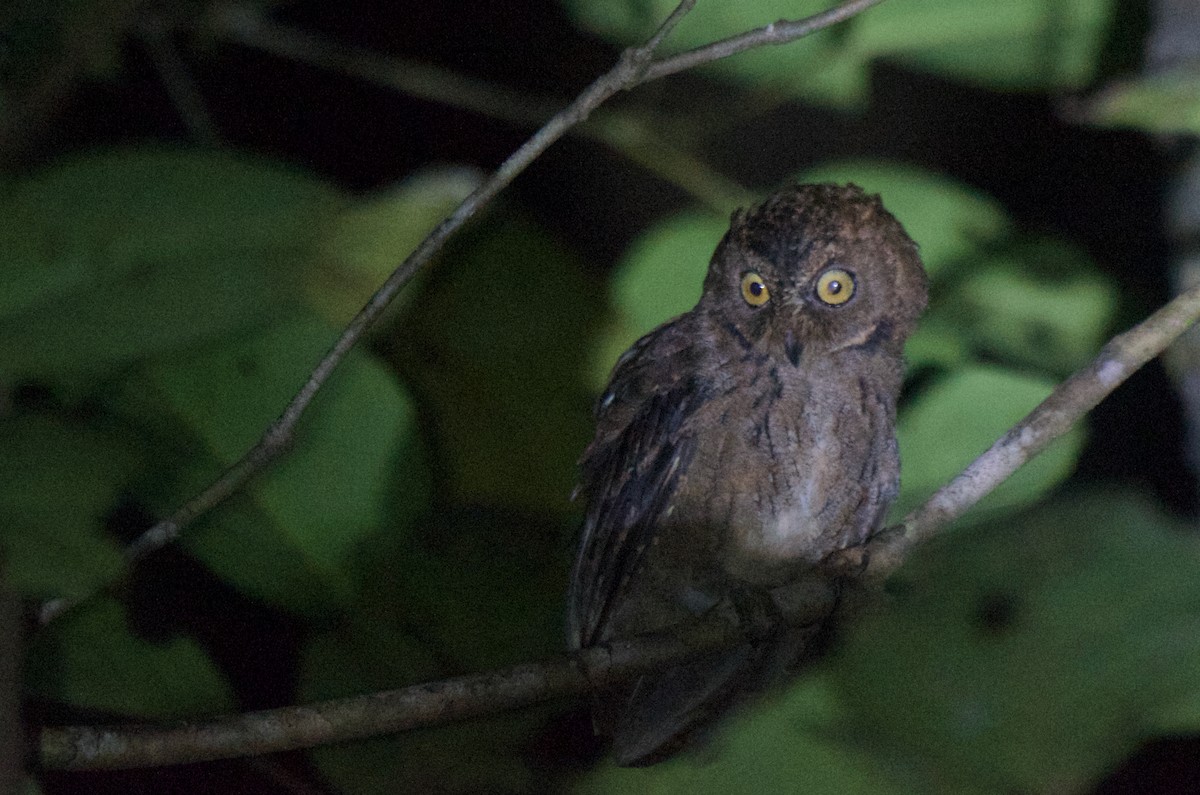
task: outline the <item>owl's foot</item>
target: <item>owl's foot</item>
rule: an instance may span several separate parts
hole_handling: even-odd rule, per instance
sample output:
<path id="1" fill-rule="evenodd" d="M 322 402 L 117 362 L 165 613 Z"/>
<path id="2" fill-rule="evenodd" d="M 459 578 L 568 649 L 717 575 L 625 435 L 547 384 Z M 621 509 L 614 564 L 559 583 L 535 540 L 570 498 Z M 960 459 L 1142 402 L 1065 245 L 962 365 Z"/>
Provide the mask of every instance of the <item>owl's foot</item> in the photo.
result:
<path id="1" fill-rule="evenodd" d="M 728 589 L 728 600 L 737 618 L 738 625 L 751 642 L 757 643 L 768 640 L 778 633 L 784 625 L 784 618 L 770 592 L 761 588 L 743 584 L 735 584 Z"/>

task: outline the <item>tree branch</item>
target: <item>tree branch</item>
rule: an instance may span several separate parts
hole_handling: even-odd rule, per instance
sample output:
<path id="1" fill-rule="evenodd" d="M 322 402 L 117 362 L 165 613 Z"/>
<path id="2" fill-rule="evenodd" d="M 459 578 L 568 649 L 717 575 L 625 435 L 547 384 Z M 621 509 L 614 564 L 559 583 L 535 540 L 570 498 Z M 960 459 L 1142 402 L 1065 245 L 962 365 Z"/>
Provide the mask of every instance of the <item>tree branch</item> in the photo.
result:
<path id="1" fill-rule="evenodd" d="M 379 318 L 398 292 L 440 251 L 450 237 L 489 203 L 539 156 L 574 126 L 584 121 L 593 110 L 615 94 L 686 67 L 682 66 L 652 73 L 654 53 L 668 33 L 692 8 L 696 0 L 683 0 L 645 44 L 625 51 L 615 67 L 588 86 L 571 104 L 557 114 L 500 165 L 495 172 L 440 223 L 392 273 L 347 326 L 337 341 L 313 369 L 304 385 L 284 409 L 280 417 L 267 429 L 260 441 L 202 491 L 169 516 L 149 528 L 126 549 L 125 558 L 128 566 L 177 539 L 182 529 L 223 502 L 261 472 L 291 445 L 297 424 L 327 380 L 374 322 Z M 854 0 L 834 9 L 788 25 L 788 39 L 762 35 L 760 31 L 727 40 L 707 54 L 692 56 L 689 66 L 712 61 L 757 45 L 793 40 L 828 27 L 883 0 Z M 40 621 L 47 624 L 77 602 L 64 599 L 46 601 L 40 613 Z M 760 30 L 778 28 L 786 23 L 776 23 Z M 659 63 L 677 63 L 673 57 Z"/>
<path id="2" fill-rule="evenodd" d="M 430 726 L 503 711 L 570 694 L 582 693 L 746 640 L 734 615 L 713 611 L 695 622 L 656 634 L 600 645 L 552 660 L 313 705 L 262 711 L 167 727 L 60 727 L 43 729 L 40 746 L 41 764 L 50 769 L 126 768 L 192 762 L 296 749 Z M 1142 323 L 1110 340 L 1093 362 L 1061 383 L 1052 394 L 965 470 L 906 518 L 902 525 L 880 534 L 865 547 L 869 563 L 863 577 L 875 585 L 899 566 L 912 546 L 959 516 L 1080 419 L 1140 367 L 1159 354 L 1200 317 L 1200 284 L 1182 293 Z M 834 588 L 821 577 L 773 591 L 777 609 L 788 625 L 806 626 L 826 620 L 835 605 Z M 865 550 L 857 548 L 844 553 L 851 571 Z"/>
<path id="3" fill-rule="evenodd" d="M 901 525 L 882 534 L 868 545 L 870 561 L 868 575 L 874 579 L 886 577 L 901 564 L 914 544 L 932 537 L 937 531 L 960 516 L 1072 426 L 1139 368 L 1158 355 L 1200 318 L 1200 284 L 1180 294 L 1140 324 L 1110 340 L 1092 362 L 1059 384 L 1049 396 L 949 483 L 937 491 L 929 500 L 906 516 Z"/>
<path id="4" fill-rule="evenodd" d="M 800 20 L 781 20 L 756 29 L 655 62 L 647 70 L 644 80 L 648 81 L 690 69 L 761 46 L 786 44 L 848 19 L 883 1 L 879 0 L 851 0 L 826 11 Z"/>
<path id="5" fill-rule="evenodd" d="M 712 610 L 694 622 L 657 633 L 617 640 L 537 663 L 522 664 L 482 674 L 462 676 L 384 692 L 168 726 L 60 727 L 43 729 L 40 741 L 40 763 L 44 768 L 72 770 L 134 768 L 214 760 L 285 751 L 388 734 L 463 720 L 589 691 L 713 651 L 732 646 L 747 639 L 733 611 Z M 808 626 L 824 622 L 835 606 L 835 592 L 827 578 L 817 577 L 773 592 L 777 609 L 787 625 Z"/>

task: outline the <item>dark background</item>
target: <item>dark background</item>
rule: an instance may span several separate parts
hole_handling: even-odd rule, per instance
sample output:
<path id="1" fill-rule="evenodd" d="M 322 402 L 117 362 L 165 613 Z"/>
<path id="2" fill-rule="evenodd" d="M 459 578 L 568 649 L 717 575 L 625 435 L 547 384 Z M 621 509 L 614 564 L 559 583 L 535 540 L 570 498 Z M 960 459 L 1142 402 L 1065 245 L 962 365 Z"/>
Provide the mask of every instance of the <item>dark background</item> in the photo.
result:
<path id="1" fill-rule="evenodd" d="M 1120 325 L 1126 327 L 1169 296 L 1168 255 L 1161 206 L 1173 165 L 1185 152 L 1185 143 L 1070 124 L 1068 97 L 997 94 L 881 63 L 873 73 L 870 107 L 860 116 L 791 103 L 740 121 L 696 153 L 718 171 L 753 189 L 767 190 L 786 175 L 828 158 L 867 155 L 897 159 L 947 174 L 995 196 L 1028 231 L 1054 230 L 1084 247 L 1124 292 Z M 120 70 L 108 80 L 75 79 L 44 100 L 47 112 L 32 133 L 4 150 L 10 174 L 31 171 L 65 153 L 122 144 L 192 141 L 137 26 L 163 22 L 225 145 L 297 163 L 357 192 L 385 186 L 428 163 L 469 164 L 489 172 L 523 141 L 532 130 L 404 95 L 315 67 L 192 34 L 193 11 L 150 5 L 137 14 L 120 51 Z M 274 19 L 336 41 L 442 67 L 563 104 L 618 57 L 614 46 L 577 31 L 556 3 L 534 0 L 426 3 L 359 0 L 345 3 L 297 2 L 280 5 Z M 292 672 L 303 629 L 290 618 L 239 596 L 182 554 L 167 550 L 139 569 L 130 591 L 140 626 L 149 636 L 185 627 L 199 636 L 232 681 L 247 708 L 293 703 Z M 598 143 L 569 135 L 521 176 L 501 201 L 523 206 L 599 273 L 610 267 L 632 237 L 656 219 L 687 204 L 689 197 Z M 1136 483 L 1181 514 L 1194 515 L 1196 490 L 1183 459 L 1181 413 L 1160 365 L 1148 366 L 1092 414 L 1092 435 L 1074 480 Z M 303 754 L 157 770 L 44 776 L 46 792 L 325 792 Z M 1189 769 L 1195 775 L 1197 744 L 1181 740 L 1148 747 L 1100 787 L 1101 793 L 1165 791 Z M 631 106 L 686 112 L 689 106 L 738 107 L 739 88 L 683 74 L 615 98 Z M 1147 19 L 1140 3 L 1126 3 L 1104 66 L 1110 75 L 1136 66 Z M 151 522 L 139 505 L 129 503 L 109 517 L 113 532 L 133 534 Z M 584 719 L 569 713 L 555 730 L 571 740 L 561 745 L 587 744 Z M 35 722 L 103 718 L 31 705 Z M 559 743 L 536 750 L 551 765 L 564 764 Z M 18 396 L 30 402 L 41 398 L 34 384 Z"/>

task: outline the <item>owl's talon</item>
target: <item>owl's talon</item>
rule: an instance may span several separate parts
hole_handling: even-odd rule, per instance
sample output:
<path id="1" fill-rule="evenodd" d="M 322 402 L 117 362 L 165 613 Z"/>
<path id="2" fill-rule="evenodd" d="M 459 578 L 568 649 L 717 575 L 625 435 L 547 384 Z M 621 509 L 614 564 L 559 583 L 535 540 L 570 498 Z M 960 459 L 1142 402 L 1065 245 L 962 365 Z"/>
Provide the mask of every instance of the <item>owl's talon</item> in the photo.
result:
<path id="1" fill-rule="evenodd" d="M 728 593 L 729 602 L 737 618 L 738 624 L 749 640 L 757 643 L 768 639 L 779 632 L 783 624 L 783 617 L 769 591 L 748 585 L 737 584 L 731 587 Z"/>

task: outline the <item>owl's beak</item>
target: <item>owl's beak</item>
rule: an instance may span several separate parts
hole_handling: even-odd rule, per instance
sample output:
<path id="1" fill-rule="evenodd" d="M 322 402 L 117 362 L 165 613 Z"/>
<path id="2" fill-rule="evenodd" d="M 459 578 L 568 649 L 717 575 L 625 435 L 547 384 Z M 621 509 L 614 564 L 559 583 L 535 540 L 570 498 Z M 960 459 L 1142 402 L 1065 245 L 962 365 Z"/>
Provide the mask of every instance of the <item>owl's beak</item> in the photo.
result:
<path id="1" fill-rule="evenodd" d="M 803 350 L 803 345 L 797 338 L 794 329 L 789 328 L 785 330 L 784 339 L 784 348 L 785 354 L 788 360 L 794 367 L 798 367 Z"/>

